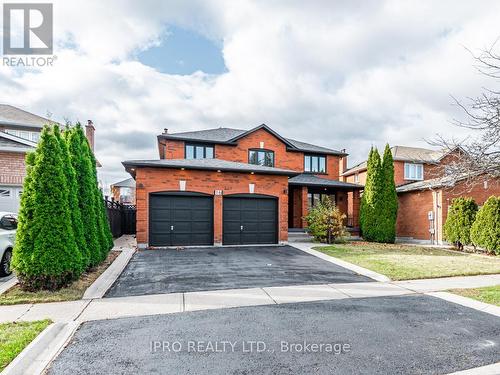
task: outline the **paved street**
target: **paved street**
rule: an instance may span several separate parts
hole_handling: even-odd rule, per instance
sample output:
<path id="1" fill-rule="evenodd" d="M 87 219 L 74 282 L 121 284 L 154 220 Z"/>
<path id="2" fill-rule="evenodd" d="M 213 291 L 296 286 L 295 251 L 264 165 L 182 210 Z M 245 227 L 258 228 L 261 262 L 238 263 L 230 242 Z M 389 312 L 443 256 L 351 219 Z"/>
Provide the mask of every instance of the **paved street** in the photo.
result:
<path id="1" fill-rule="evenodd" d="M 253 247 L 232 247 L 187 249 L 180 251 L 170 250 L 141 251 L 136 253 L 122 274 L 111 289 L 107 292 L 106 297 L 116 297 L 183 292 L 231 289 L 312 284 L 342 283 L 374 281 L 366 277 L 358 275 L 351 271 L 328 262 L 289 246 L 257 246 Z"/>
<path id="2" fill-rule="evenodd" d="M 243 373 L 278 374 L 303 373 L 328 374 L 442 374 L 489 364 L 500 361 L 500 318 L 432 297 L 420 295 L 336 300 L 203 311 L 145 317 L 137 317 L 84 323 L 68 346 L 52 365 L 49 374 L 121 373 L 125 374 L 148 373 L 204 374 Z M 337 354 L 324 345 L 321 353 L 306 352 L 296 345 L 293 353 L 285 350 L 293 343 L 304 343 L 304 339 L 309 344 L 340 344 L 335 347 L 343 353 Z M 223 351 L 223 341 L 234 343 L 234 350 L 228 343 Z M 251 348 L 250 340 L 260 342 Z M 221 352 L 214 352 L 216 342 Z M 174 353 L 172 344 L 181 351 Z M 214 345 L 211 351 L 209 345 L 209 341 Z M 160 347 L 155 350 L 155 341 Z"/>

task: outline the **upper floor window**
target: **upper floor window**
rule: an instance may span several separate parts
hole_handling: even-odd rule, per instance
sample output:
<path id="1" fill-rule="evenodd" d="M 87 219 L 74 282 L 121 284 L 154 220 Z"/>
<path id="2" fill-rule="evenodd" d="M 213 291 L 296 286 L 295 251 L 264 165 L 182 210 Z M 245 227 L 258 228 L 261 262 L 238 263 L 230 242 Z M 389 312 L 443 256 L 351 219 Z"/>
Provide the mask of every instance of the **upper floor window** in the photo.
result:
<path id="1" fill-rule="evenodd" d="M 249 150 L 249 164 L 261 165 L 262 166 L 274 167 L 274 152 L 269 150 L 264 150 L 256 149 L 254 150 Z"/>
<path id="2" fill-rule="evenodd" d="M 404 179 L 407 180 L 423 180 L 423 164 L 408 163 L 404 163 Z"/>
<path id="3" fill-rule="evenodd" d="M 25 139 L 29 140 L 33 142 L 38 142 L 40 135 L 40 133 L 31 131 L 20 130 L 6 129 L 5 132 L 12 135 Z"/>
<path id="4" fill-rule="evenodd" d="M 305 172 L 320 173 L 326 173 L 326 158 L 325 156 L 315 155 L 305 155 L 304 158 L 304 168 Z"/>
<path id="5" fill-rule="evenodd" d="M 214 158 L 214 146 L 212 145 L 206 145 L 200 144 L 202 145 L 194 144 L 186 144 L 185 149 L 185 158 L 188 159 L 209 159 Z"/>
<path id="6" fill-rule="evenodd" d="M 355 173 L 354 177 L 354 181 L 355 183 L 359 183 L 359 173 Z"/>

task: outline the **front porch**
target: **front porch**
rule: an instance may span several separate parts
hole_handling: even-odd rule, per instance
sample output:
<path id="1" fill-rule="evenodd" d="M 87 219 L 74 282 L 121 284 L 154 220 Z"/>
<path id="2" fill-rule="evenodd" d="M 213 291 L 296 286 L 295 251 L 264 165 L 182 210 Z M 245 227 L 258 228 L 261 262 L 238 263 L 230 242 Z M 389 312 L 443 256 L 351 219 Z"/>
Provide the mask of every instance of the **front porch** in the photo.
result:
<path id="1" fill-rule="evenodd" d="M 307 228 L 307 224 L 304 218 L 308 213 L 309 209 L 317 204 L 326 196 L 330 197 L 340 210 L 340 211 L 346 215 L 345 224 L 350 232 L 355 233 L 359 233 L 359 213 L 360 191 L 363 187 L 355 184 L 321 178 L 311 174 L 303 174 L 289 179 L 288 200 L 289 207 L 288 214 L 289 231 L 293 231 Z"/>

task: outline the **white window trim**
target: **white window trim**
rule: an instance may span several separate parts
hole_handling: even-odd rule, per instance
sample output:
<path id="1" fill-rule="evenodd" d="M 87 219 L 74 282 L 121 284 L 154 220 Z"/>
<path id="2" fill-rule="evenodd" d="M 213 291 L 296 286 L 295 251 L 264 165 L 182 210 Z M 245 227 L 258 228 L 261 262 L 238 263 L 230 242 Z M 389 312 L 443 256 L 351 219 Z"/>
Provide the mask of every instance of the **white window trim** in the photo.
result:
<path id="1" fill-rule="evenodd" d="M 404 165 L 404 180 L 406 180 L 419 181 L 424 180 L 424 168 L 422 163 L 411 163 L 405 162 Z M 418 166 L 420 170 L 421 168 L 421 174 L 420 179 L 417 175 L 417 168 Z M 410 169 L 407 174 L 407 169 L 411 168 L 412 166 L 413 168 L 414 175 L 412 177 Z"/>

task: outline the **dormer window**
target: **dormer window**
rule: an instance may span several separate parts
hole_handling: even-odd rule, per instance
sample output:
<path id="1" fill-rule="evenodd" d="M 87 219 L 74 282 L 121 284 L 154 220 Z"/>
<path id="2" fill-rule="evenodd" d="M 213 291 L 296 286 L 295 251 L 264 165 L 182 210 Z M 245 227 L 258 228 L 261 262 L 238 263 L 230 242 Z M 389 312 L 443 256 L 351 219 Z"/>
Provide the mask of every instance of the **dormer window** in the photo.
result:
<path id="1" fill-rule="evenodd" d="M 405 163 L 404 166 L 404 179 L 407 180 L 423 180 L 423 164 L 411 163 Z"/>
<path id="2" fill-rule="evenodd" d="M 274 152 L 270 150 L 255 149 L 251 149 L 250 151 L 249 149 L 249 164 L 259 165 L 263 166 L 274 167 Z"/>
<path id="3" fill-rule="evenodd" d="M 209 159 L 214 158 L 214 146 L 212 145 L 196 144 L 186 144 L 185 149 L 185 159 Z"/>
<path id="4" fill-rule="evenodd" d="M 305 172 L 314 173 L 326 173 L 326 157 L 322 155 L 305 155 L 304 158 L 304 170 Z"/>

